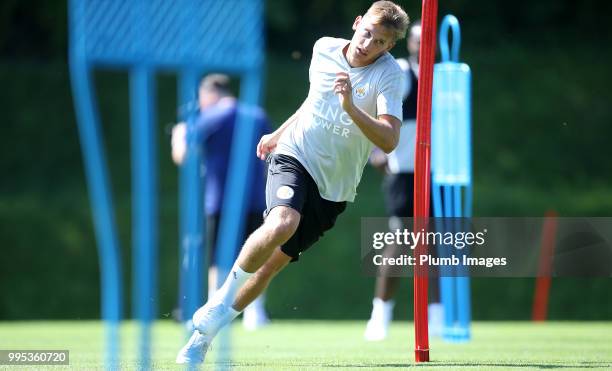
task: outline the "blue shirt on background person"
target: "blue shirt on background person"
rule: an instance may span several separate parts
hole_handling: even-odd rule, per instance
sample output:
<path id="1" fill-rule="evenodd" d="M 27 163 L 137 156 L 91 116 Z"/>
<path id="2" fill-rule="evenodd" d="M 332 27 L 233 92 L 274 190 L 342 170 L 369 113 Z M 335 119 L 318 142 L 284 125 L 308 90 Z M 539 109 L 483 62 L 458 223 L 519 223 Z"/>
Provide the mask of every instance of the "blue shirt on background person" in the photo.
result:
<path id="1" fill-rule="evenodd" d="M 239 113 L 252 118 L 253 124 L 257 126 L 252 145 L 253 151 L 248 157 L 253 174 L 249 188 L 248 203 L 245 216 L 245 231 L 243 240 L 259 227 L 263 222 L 263 213 L 266 208 L 265 190 L 266 178 L 266 163 L 257 157 L 255 151 L 257 143 L 262 136 L 271 132 L 269 121 L 262 108 L 240 104 L 230 92 L 228 75 L 212 74 L 205 77 L 200 84 L 198 100 L 199 109 L 194 117 L 197 142 L 203 146 L 203 163 L 206 170 L 204 178 L 205 185 L 204 206 L 206 221 L 206 240 L 209 265 L 209 298 L 216 289 L 217 277 L 216 261 L 217 255 L 217 238 L 223 207 L 224 197 L 236 121 Z M 243 325 L 248 330 L 254 330 L 267 324 L 269 320 L 264 308 L 264 295 L 262 294 L 244 310 Z M 178 123 L 172 130 L 172 158 L 177 165 L 182 165 L 186 152 L 186 139 L 187 127 L 185 123 Z M 234 258 L 238 255 L 241 245 L 234 252 Z M 174 317 L 181 318 L 183 314 L 177 313 Z"/>
<path id="2" fill-rule="evenodd" d="M 270 126 L 263 110 L 257 107 L 247 107 L 240 105 L 233 97 L 226 97 L 220 99 L 217 103 L 199 112 L 196 124 L 198 142 L 204 144 L 204 162 L 206 170 L 205 183 L 205 209 L 206 215 L 215 215 L 221 211 L 231 151 L 234 129 L 239 110 L 243 113 L 252 116 L 257 127 L 252 148 L 256 147 L 256 142 L 261 136 L 270 132 Z M 249 192 L 250 196 L 247 211 L 253 213 L 258 212 L 262 214 L 266 207 L 265 200 L 265 163 L 254 155 L 249 158 L 253 171 L 252 185 Z"/>

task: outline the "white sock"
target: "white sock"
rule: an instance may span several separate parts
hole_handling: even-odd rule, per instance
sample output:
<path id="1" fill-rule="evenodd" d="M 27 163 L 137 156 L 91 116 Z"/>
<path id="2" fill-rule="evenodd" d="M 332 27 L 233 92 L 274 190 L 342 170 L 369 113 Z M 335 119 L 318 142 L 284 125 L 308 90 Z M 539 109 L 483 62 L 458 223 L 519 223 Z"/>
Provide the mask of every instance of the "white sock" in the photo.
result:
<path id="1" fill-rule="evenodd" d="M 209 287 L 208 292 L 207 300 L 209 300 L 213 297 L 217 290 L 216 287 L 211 287 L 213 286 Z"/>
<path id="2" fill-rule="evenodd" d="M 444 318 L 444 309 L 442 304 L 440 303 L 430 303 L 428 306 L 428 318 L 430 323 L 439 324 L 443 324 Z"/>
<path id="3" fill-rule="evenodd" d="M 391 321 L 393 316 L 394 301 L 392 300 L 384 301 L 376 296 L 373 300 L 373 308 L 371 318 L 379 318 L 385 321 Z"/>
<path id="4" fill-rule="evenodd" d="M 237 311 L 231 306 L 230 305 L 228 309 L 229 313 L 229 319 L 226 324 L 232 322 L 235 318 L 239 316 L 241 312 Z"/>
<path id="5" fill-rule="evenodd" d="M 213 299 L 220 301 L 230 308 L 233 303 L 235 298 L 238 291 L 244 284 L 253 274 L 246 272 L 239 267 L 236 262 L 232 268 L 226 279 L 224 283 L 214 294 Z"/>
<path id="6" fill-rule="evenodd" d="M 444 309 L 442 303 L 430 303 L 428 306 L 428 320 L 429 334 L 432 336 L 442 336 L 443 332 L 444 322 Z"/>

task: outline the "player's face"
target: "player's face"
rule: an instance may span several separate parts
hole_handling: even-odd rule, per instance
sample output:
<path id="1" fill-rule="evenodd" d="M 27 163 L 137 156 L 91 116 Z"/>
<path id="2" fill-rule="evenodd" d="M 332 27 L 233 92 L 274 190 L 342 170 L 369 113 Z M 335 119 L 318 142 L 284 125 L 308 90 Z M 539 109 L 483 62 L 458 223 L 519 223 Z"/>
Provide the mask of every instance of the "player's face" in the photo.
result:
<path id="1" fill-rule="evenodd" d="M 204 110 L 205 109 L 211 106 L 216 103 L 218 99 L 217 95 L 207 89 L 201 88 L 199 90 L 199 97 L 198 95 L 200 109 Z"/>
<path id="2" fill-rule="evenodd" d="M 367 15 L 364 17 L 358 16 L 355 21 L 353 28 L 355 32 L 351 40 L 346 56 L 349 63 L 352 67 L 360 67 L 368 65 L 372 63 L 384 53 L 392 48 L 395 44 L 393 31 L 384 26 L 372 23 Z"/>

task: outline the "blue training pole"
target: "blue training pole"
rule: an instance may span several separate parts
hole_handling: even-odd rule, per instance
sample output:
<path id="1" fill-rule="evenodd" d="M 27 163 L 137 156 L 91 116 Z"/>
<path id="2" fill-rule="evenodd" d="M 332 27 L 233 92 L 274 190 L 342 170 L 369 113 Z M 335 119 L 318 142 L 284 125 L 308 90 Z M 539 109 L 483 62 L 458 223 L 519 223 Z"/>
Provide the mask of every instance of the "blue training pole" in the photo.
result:
<path id="1" fill-rule="evenodd" d="M 141 330 L 140 341 L 141 367 L 147 370 L 150 366 L 150 324 L 156 318 L 157 296 L 156 268 L 157 256 L 157 190 L 155 118 L 153 107 L 155 86 L 152 72 L 147 66 L 138 66 L 133 68 L 130 74 L 131 128 L 132 155 L 133 245 L 134 245 L 132 266 L 134 278 L 133 303 L 134 317 L 140 322 Z"/>
<path id="2" fill-rule="evenodd" d="M 207 275 L 203 273 L 206 266 L 205 261 L 205 230 L 205 219 L 203 215 L 203 180 L 202 167 L 203 143 L 199 143 L 196 136 L 196 123 L 198 110 L 188 108 L 190 102 L 198 101 L 195 93 L 197 89 L 198 74 L 196 70 L 190 69 L 185 71 L 180 75 L 179 86 L 179 100 L 185 108 L 181 114 L 182 119 L 187 123 L 187 151 L 184 164 L 180 168 L 180 232 L 179 281 L 179 301 L 182 320 L 186 321 L 190 320 L 193 314 L 202 303 L 203 299 L 203 288 Z"/>
<path id="3" fill-rule="evenodd" d="M 78 131 L 84 162 L 97 246 L 101 278 L 101 314 L 105 323 L 106 347 L 105 362 L 108 367 L 113 369 L 118 367 L 119 351 L 119 338 L 118 327 L 122 317 L 123 297 L 120 249 L 114 215 L 113 200 L 109 179 L 106 159 L 90 69 L 87 62 L 84 16 L 86 10 L 84 2 L 70 0 L 69 5 L 70 40 L 69 53 L 69 67 L 77 120 Z"/>

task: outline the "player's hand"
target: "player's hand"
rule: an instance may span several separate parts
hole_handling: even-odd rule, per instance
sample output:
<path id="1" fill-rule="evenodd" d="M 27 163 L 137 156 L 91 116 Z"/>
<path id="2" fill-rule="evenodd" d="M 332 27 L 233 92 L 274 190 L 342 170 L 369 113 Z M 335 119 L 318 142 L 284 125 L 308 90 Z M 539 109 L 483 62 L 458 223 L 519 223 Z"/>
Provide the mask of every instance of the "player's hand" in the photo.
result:
<path id="1" fill-rule="evenodd" d="M 273 133 L 262 136 L 258 144 L 256 152 L 258 159 L 265 160 L 267 155 L 272 152 L 276 148 L 279 137 Z"/>
<path id="2" fill-rule="evenodd" d="M 185 123 L 182 122 L 175 125 L 172 129 L 171 145 L 172 147 L 172 158 L 175 164 L 180 165 L 183 163 L 186 153 L 186 136 L 187 128 Z"/>
<path id="3" fill-rule="evenodd" d="M 347 112 L 353 103 L 352 98 L 352 87 L 348 72 L 338 72 L 335 79 L 333 89 L 335 94 L 338 95 L 342 108 Z"/>

